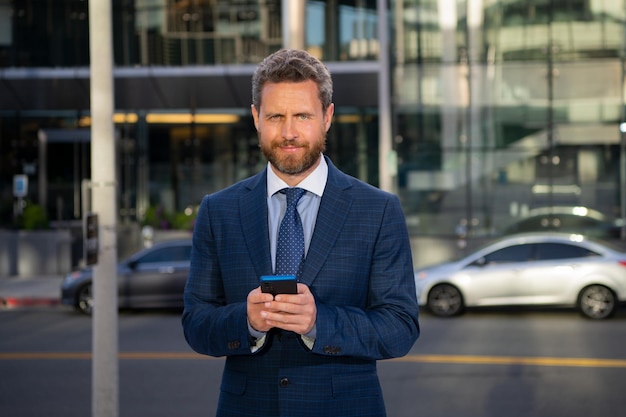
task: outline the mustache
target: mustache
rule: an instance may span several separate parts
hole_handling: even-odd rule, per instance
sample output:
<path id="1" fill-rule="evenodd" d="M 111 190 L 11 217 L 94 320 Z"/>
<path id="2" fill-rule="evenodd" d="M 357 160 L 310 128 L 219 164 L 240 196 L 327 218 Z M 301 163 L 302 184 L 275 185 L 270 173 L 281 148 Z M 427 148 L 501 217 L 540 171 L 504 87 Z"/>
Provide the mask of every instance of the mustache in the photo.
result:
<path id="1" fill-rule="evenodd" d="M 286 147 L 291 146 L 307 148 L 310 146 L 307 142 L 300 142 L 296 140 L 291 140 L 287 139 L 289 140 L 283 140 L 279 142 L 273 142 L 271 147 L 274 148 Z"/>

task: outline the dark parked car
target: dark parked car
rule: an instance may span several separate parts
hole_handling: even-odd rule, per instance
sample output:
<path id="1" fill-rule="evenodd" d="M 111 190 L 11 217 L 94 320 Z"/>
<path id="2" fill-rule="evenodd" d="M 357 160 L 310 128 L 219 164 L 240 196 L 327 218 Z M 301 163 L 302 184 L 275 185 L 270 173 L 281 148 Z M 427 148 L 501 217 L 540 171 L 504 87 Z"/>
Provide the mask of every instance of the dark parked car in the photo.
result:
<path id="1" fill-rule="evenodd" d="M 581 235 L 557 233 L 536 233 L 530 234 L 513 235 L 496 241 L 458 260 L 415 270 L 415 277 L 418 302 L 437 316 L 452 316 L 460 314 L 467 307 L 506 306 L 551 306 L 576 307 L 584 316 L 594 319 L 603 319 L 611 316 L 619 304 L 626 302 L 626 253 Z"/>
<path id="2" fill-rule="evenodd" d="M 530 210 L 527 216 L 520 220 L 510 225 L 502 231 L 504 235 L 531 232 L 547 232 L 552 231 L 582 234 L 587 236 L 605 239 L 615 238 L 619 238 L 621 233 L 622 221 L 618 219 L 613 221 L 599 211 L 580 206 L 566 207 L 555 206 L 557 207 L 548 207 L 538 208 Z"/>
<path id="3" fill-rule="evenodd" d="M 173 240 L 160 242 L 151 247 L 140 251 L 118 264 L 118 307 L 123 308 L 183 308 L 183 294 L 190 264 L 191 240 Z M 90 267 L 69 273 L 62 284 L 61 293 L 61 303 L 74 307 L 85 314 L 91 314 L 93 306 L 92 283 L 94 269 Z"/>

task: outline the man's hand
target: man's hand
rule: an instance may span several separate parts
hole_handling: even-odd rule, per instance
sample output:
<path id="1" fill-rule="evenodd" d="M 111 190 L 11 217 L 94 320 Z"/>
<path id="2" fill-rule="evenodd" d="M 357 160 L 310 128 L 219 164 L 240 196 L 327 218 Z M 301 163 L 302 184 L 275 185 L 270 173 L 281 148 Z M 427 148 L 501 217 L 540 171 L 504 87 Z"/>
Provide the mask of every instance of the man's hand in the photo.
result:
<path id="1" fill-rule="evenodd" d="M 260 314 L 266 310 L 266 303 L 273 301 L 273 296 L 270 294 L 262 292 L 260 287 L 257 287 L 248 294 L 247 301 L 247 316 L 250 326 L 254 329 L 260 332 L 268 332 L 273 326 L 267 324 L 265 318 Z"/>
<path id="2" fill-rule="evenodd" d="M 313 328 L 315 324 L 317 311 L 314 297 L 307 286 L 298 282 L 298 294 L 278 294 L 274 298 L 269 294 L 263 294 L 259 288 L 252 291 L 248 296 L 248 319 L 251 326 L 258 331 L 267 331 L 274 327 L 304 335 L 310 332 Z"/>

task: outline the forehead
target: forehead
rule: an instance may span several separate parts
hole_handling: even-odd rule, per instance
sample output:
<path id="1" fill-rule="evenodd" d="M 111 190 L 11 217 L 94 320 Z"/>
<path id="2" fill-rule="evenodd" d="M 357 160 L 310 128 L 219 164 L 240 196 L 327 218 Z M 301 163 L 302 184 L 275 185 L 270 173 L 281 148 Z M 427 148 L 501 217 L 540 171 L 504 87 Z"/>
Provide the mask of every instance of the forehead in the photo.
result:
<path id="1" fill-rule="evenodd" d="M 264 84 L 261 94 L 261 107 L 274 108 L 278 108 L 288 106 L 291 108 L 295 106 L 307 108 L 313 107 L 321 109 L 322 107 L 317 85 L 314 81 L 309 80 L 302 82 L 281 82 L 277 83 L 271 82 Z"/>

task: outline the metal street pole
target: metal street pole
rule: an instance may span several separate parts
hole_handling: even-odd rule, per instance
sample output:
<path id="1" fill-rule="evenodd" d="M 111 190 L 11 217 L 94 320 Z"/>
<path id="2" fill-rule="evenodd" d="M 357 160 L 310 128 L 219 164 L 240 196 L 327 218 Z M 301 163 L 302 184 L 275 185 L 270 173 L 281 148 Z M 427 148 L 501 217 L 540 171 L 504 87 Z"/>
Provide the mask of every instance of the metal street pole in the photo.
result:
<path id="1" fill-rule="evenodd" d="M 112 26 L 112 13 L 111 0 L 89 0 L 90 73 L 91 127 L 91 166 L 92 210 L 98 215 L 99 225 L 98 262 L 94 269 L 92 289 L 94 296 L 92 343 L 92 417 L 117 417 L 119 413 L 118 396 L 118 374 L 117 281 L 116 187 L 115 138 L 113 119 L 114 105 Z"/>
<path id="2" fill-rule="evenodd" d="M 289 49 L 305 49 L 306 6 L 306 0 L 282 0 L 282 27 L 283 47 Z"/>
<path id="3" fill-rule="evenodd" d="M 393 149 L 392 144 L 391 107 L 390 68 L 389 48 L 388 5 L 388 0 L 377 0 L 378 33 L 379 47 L 378 101 L 379 113 L 379 188 L 389 192 L 395 192 L 395 179 L 397 172 L 397 157 Z"/>
<path id="4" fill-rule="evenodd" d="M 622 241 L 626 240 L 626 22 L 622 27 L 622 38 L 621 65 L 621 90 L 620 99 L 621 97 L 620 108 L 621 119 L 620 128 L 620 146 L 619 169 L 619 215 L 622 222 L 620 237 Z M 623 6 L 623 16 L 626 15 L 626 1 Z"/>

